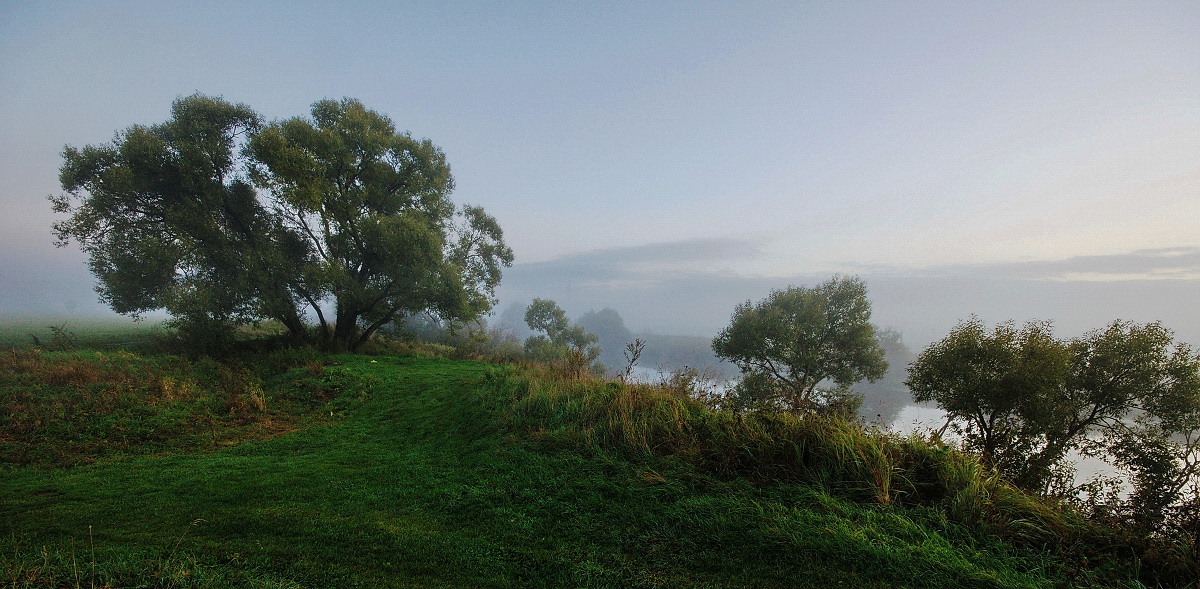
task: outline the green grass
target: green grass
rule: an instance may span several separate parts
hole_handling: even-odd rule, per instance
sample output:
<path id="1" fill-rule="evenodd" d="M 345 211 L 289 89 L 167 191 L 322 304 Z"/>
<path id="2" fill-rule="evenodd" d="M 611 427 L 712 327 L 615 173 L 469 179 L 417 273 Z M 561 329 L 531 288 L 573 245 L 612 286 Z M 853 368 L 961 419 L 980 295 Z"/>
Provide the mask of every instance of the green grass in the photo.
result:
<path id="1" fill-rule="evenodd" d="M 49 348 L 86 348 L 109 349 L 140 346 L 153 339 L 162 337 L 166 332 L 160 321 L 151 320 L 135 321 L 129 318 L 116 316 L 88 318 L 69 318 L 51 315 L 22 315 L 16 316 L 0 317 L 0 349 L 31 346 L 36 336 L 43 346 Z M 56 341 L 53 328 L 61 328 L 62 336 Z"/>
<path id="2" fill-rule="evenodd" d="M 1064 560 L 1052 549 L 1009 542 L 953 517 L 938 505 L 889 506 L 838 484 L 815 484 L 801 477 L 769 477 L 778 465 L 754 475 L 712 468 L 697 442 L 668 451 L 662 439 L 626 431 L 606 413 L 614 407 L 578 396 L 530 395 L 529 378 L 517 369 L 441 358 L 338 356 L 322 370 L 286 367 L 298 359 L 279 358 L 260 378 L 269 400 L 318 390 L 321 382 L 336 382 L 337 395 L 288 409 L 329 418 L 304 422 L 289 434 L 263 438 L 229 437 L 238 444 L 213 447 L 200 437 L 179 436 L 165 451 L 122 450 L 118 458 L 64 469 L 41 463 L 6 466 L 0 474 L 0 587 L 1044 587 L 1133 578 L 1137 571 L 1122 570 L 1123 577 Z M 165 358 L 140 358 L 148 364 L 131 372 L 185 374 L 206 391 L 203 370 Z M 644 400 L 621 409 L 632 424 L 640 412 L 669 411 L 685 429 L 694 418 L 677 412 L 692 409 Z M 559 401 L 574 405 L 570 412 L 554 407 Z M 575 425 L 559 422 L 574 411 Z"/>
<path id="3" fill-rule="evenodd" d="M 45 352 L 37 349 L 0 351 L 0 465 L 70 466 L 136 454 L 190 451 L 199 448 L 214 449 L 248 439 L 258 439 L 282 434 L 324 416 L 316 411 L 344 385 L 332 374 L 324 376 L 324 366 L 308 358 L 310 375 L 297 379 L 285 374 L 266 379 L 248 368 L 205 359 L 194 361 L 172 356 L 142 356 L 122 350 L 110 351 Z M 303 354 L 276 354 L 272 357 L 296 365 L 305 365 Z"/>

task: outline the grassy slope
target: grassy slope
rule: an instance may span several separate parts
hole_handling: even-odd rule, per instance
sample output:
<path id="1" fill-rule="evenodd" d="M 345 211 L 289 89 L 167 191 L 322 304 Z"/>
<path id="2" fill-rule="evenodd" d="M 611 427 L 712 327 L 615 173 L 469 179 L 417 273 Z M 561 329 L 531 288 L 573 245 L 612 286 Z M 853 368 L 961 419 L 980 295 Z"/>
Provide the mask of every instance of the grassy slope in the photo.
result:
<path id="1" fill-rule="evenodd" d="M 484 377 L 504 370 L 468 361 L 345 357 L 332 369 L 367 383 L 344 393 L 345 419 L 281 437 L 201 454 L 135 458 L 68 469 L 9 468 L 0 472 L 0 581 L 16 586 L 89 586 L 91 575 L 114 586 L 496 587 L 555 586 L 928 586 L 1049 586 L 1048 561 L 940 520 L 935 513 L 892 511 L 849 503 L 811 489 L 717 481 L 669 464 L 656 471 L 606 455 L 541 446 L 504 430 L 498 415 L 508 403 Z"/>

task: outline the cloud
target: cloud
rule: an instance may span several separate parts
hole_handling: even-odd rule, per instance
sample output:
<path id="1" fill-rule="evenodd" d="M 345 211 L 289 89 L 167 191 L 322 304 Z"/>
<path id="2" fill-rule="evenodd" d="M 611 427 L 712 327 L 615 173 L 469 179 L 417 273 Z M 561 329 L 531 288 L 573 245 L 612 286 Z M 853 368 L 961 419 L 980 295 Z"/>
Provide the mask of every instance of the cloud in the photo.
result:
<path id="1" fill-rule="evenodd" d="M 573 261 L 590 261 L 609 264 L 623 264 L 631 261 L 642 262 L 704 262 L 737 260 L 757 257 L 761 255 L 756 244 L 747 240 L 723 239 L 699 239 L 596 250 L 563 259 Z"/>
<path id="2" fill-rule="evenodd" d="M 759 278 L 775 283 L 808 276 L 789 272 L 760 273 L 755 269 L 773 267 L 760 242 L 749 240 L 727 239 L 698 239 L 590 251 L 536 263 L 520 264 L 512 269 L 509 276 L 520 282 L 527 280 L 554 284 L 569 283 L 607 289 L 646 288 L 683 278 L 708 277 L 719 280 L 747 281 Z M 1137 250 L 1118 254 L 1079 256 L 1055 260 L 946 265 L 915 269 L 881 265 L 849 265 L 837 271 L 863 275 L 923 277 L 972 277 L 1023 281 L 1081 282 L 1182 281 L 1200 280 L 1200 247 L 1179 247 Z"/>
<path id="3" fill-rule="evenodd" d="M 1138 250 L 1118 254 L 1078 256 L 1057 260 L 1051 260 L 944 266 L 914 271 L 918 274 L 952 276 L 970 275 L 1021 280 L 1039 280 L 1061 282 L 1120 282 L 1146 280 L 1152 281 L 1169 280 L 1200 280 L 1200 248 L 1191 246 Z"/>
<path id="4" fill-rule="evenodd" d="M 562 257 L 547 261 L 516 265 L 506 276 L 506 280 L 513 278 L 518 281 L 537 280 L 549 283 L 579 282 L 598 287 L 649 286 L 668 278 L 697 274 L 708 274 L 738 263 L 762 258 L 762 254 L 757 244 L 747 240 L 723 239 L 696 239 L 690 240 L 595 250 Z"/>
<path id="5" fill-rule="evenodd" d="M 1191 312 L 1193 301 L 1200 297 L 1200 247 L 1137 250 L 1122 254 L 1075 257 L 1050 261 L 944 266 L 915 270 L 882 266 L 846 268 L 842 272 L 858 274 L 867 284 L 877 324 L 898 328 L 910 344 L 918 347 L 944 336 L 955 324 L 975 314 L 987 322 L 1042 319 L 1052 320 L 1064 335 L 1076 335 L 1120 319 L 1144 322 L 1160 320 L 1183 340 L 1200 342 L 1200 319 Z M 631 329 L 710 337 L 726 325 L 737 303 L 763 299 L 772 290 L 795 285 L 811 286 L 829 278 L 831 273 L 756 274 L 749 263 L 763 259 L 757 242 L 729 240 L 696 240 L 593 251 L 549 261 L 515 266 L 506 274 L 499 293 L 502 301 L 513 302 L 540 297 L 553 299 L 574 315 L 607 307 L 617 309 Z"/>

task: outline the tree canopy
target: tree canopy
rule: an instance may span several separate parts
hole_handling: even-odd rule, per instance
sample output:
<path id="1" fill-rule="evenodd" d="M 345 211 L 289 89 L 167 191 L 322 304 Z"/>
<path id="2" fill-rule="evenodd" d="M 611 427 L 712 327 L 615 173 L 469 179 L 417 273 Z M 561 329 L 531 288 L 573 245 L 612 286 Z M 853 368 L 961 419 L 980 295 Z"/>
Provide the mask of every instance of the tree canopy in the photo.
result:
<path id="1" fill-rule="evenodd" d="M 1001 323 L 989 332 L 977 318 L 958 325 L 947 337 L 924 350 L 910 367 L 909 385 L 916 401 L 934 401 L 944 409 L 968 446 L 1023 487 L 1044 491 L 1053 483 L 1054 471 L 1071 450 L 1106 456 L 1133 471 L 1141 501 L 1151 501 L 1150 494 L 1177 493 L 1192 474 L 1180 470 L 1174 460 L 1197 449 L 1192 441 L 1200 423 L 1200 361 L 1188 345 L 1174 342 L 1173 333 L 1158 323 L 1138 324 L 1118 321 L 1074 339 L 1056 339 L 1048 322 L 1032 322 L 1019 329 L 1012 323 Z M 1175 445 L 1175 435 L 1191 446 L 1155 457 L 1156 450 Z"/>
<path id="2" fill-rule="evenodd" d="M 597 346 L 598 338 L 580 326 L 572 324 L 562 309 L 552 300 L 536 298 L 527 308 L 524 318 L 530 329 L 543 334 L 530 336 L 525 343 L 526 354 L 536 359 L 562 362 L 568 370 L 581 373 L 592 368 L 603 368 L 591 366 L 601 353 Z"/>
<path id="3" fill-rule="evenodd" d="M 395 317 L 425 311 L 449 319 L 467 320 L 490 310 L 502 270 L 514 259 L 495 220 L 478 207 L 456 207 L 449 198 L 454 183 L 443 153 L 428 140 L 417 140 L 397 130 L 391 120 L 352 99 L 317 101 L 308 117 L 266 123 L 249 107 L 200 94 L 176 100 L 170 121 L 155 126 L 132 126 L 107 145 L 65 149 L 60 182 L 67 194 L 52 198 L 56 211 L 71 215 L 53 227 L 61 244 L 74 238 L 88 255 L 102 300 L 119 312 L 133 315 L 164 308 L 185 328 L 220 327 L 246 321 L 277 319 L 297 338 L 308 337 L 307 314 L 316 315 L 321 340 L 331 348 L 355 348 Z M 328 318 L 323 305 L 332 301 L 334 316 Z"/>
<path id="4" fill-rule="evenodd" d="M 795 287 L 775 291 L 758 303 L 747 302 L 737 307 L 728 326 L 719 333 L 712 345 L 716 354 L 733 362 L 744 372 L 746 383 L 753 384 L 758 394 L 793 411 L 805 411 L 815 408 L 814 394 L 821 382 L 830 381 L 844 387 L 862 380 L 876 380 L 884 375 L 887 365 L 870 319 L 871 312 L 865 284 L 857 277 L 835 277 L 813 288 Z"/>

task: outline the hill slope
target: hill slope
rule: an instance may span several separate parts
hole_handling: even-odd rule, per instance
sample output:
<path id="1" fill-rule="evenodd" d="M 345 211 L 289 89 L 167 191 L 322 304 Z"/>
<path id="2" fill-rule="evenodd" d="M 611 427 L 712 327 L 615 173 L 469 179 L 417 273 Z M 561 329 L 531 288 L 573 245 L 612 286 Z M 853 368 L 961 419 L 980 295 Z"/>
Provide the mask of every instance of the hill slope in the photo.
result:
<path id="1" fill-rule="evenodd" d="M 508 369 L 473 362 L 433 359 L 345 356 L 327 370 L 358 384 L 345 388 L 330 410 L 344 409 L 345 418 L 271 439 L 198 454 L 136 457 L 69 469 L 8 468 L 0 472 L 0 578 L 7 587 L 141 586 L 348 587 L 833 587 L 1049 586 L 1063 581 L 1061 567 L 1046 557 L 970 531 L 929 510 L 898 510 L 852 503 L 808 487 L 716 479 L 694 471 L 682 462 L 634 463 L 601 450 L 583 451 L 538 441 L 504 424 L 512 400 L 502 385 Z M 274 385 L 282 388 L 307 376 L 295 370 Z"/>

